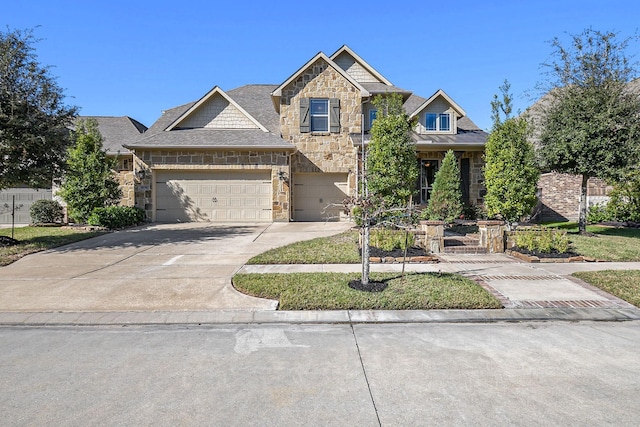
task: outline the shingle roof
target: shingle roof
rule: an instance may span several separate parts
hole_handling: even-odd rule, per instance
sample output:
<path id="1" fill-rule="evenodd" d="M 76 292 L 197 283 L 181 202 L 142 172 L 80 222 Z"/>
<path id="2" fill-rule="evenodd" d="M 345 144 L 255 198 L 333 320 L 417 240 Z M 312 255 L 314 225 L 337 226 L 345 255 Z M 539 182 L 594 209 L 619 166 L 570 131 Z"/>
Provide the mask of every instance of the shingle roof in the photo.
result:
<path id="1" fill-rule="evenodd" d="M 139 139 L 143 133 L 147 130 L 147 127 L 141 123 L 127 116 L 118 117 L 102 116 L 82 116 L 78 119 L 93 119 L 97 121 L 99 130 L 103 138 L 103 147 L 108 154 L 127 154 L 131 152 L 122 145 L 133 143 Z"/>
<path id="2" fill-rule="evenodd" d="M 253 85 L 246 85 L 225 92 L 232 98 L 259 122 L 270 131 L 279 135 L 279 122 L 280 118 L 278 113 L 274 109 L 271 99 L 271 93 L 279 86 L 267 84 L 257 84 Z"/>
<path id="3" fill-rule="evenodd" d="M 187 129 L 166 131 L 162 131 L 141 139 L 134 143 L 127 146 L 131 148 L 223 148 L 227 147 L 232 148 L 279 149 L 295 149 L 294 145 L 288 143 L 278 136 L 270 132 L 264 132 L 258 129 L 235 129 L 231 130 L 219 129 L 201 129 Z"/>
<path id="4" fill-rule="evenodd" d="M 370 92 L 371 95 L 389 93 L 400 93 L 407 97 L 411 94 L 411 91 L 405 90 L 395 86 L 390 86 L 383 83 L 371 82 L 367 83 L 360 83 L 366 90 Z"/>
<path id="5" fill-rule="evenodd" d="M 186 104 L 164 111 L 160 118 L 149 128 L 144 137 L 128 146 L 132 148 L 167 147 L 177 148 L 182 147 L 200 147 L 205 148 L 230 147 L 280 149 L 294 149 L 293 145 L 280 138 L 279 127 L 279 115 L 274 109 L 271 101 L 270 94 L 278 85 L 257 84 L 241 86 L 225 93 L 230 97 L 266 128 L 270 131 L 264 132 L 258 129 L 188 129 L 165 131 L 171 124 L 193 106 L 195 102 Z"/>

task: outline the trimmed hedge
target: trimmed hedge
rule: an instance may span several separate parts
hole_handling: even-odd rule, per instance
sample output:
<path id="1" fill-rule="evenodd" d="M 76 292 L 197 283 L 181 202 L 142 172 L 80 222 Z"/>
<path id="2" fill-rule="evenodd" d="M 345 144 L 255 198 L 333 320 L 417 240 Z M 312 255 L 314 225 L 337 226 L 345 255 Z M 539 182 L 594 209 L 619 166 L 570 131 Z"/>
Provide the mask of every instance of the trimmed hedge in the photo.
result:
<path id="1" fill-rule="evenodd" d="M 104 227 L 109 229 L 113 229 L 136 225 L 137 225 L 145 221 L 145 211 L 136 207 L 120 206 L 110 206 L 95 208 L 94 209 L 88 219 L 88 224 L 91 225 Z"/>
<path id="2" fill-rule="evenodd" d="M 37 224 L 43 224 L 61 222 L 63 218 L 63 208 L 61 204 L 54 200 L 41 199 L 34 202 L 30 208 L 30 214 L 33 222 Z"/>

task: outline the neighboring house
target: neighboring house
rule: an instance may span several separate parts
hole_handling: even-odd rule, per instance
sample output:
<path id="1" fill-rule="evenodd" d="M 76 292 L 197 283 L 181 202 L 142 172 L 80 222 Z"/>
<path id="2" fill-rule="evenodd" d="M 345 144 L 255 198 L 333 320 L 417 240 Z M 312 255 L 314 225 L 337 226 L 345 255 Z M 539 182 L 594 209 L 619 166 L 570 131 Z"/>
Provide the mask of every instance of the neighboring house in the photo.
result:
<path id="1" fill-rule="evenodd" d="M 133 171 L 136 177 L 135 205 L 145 209 L 150 220 L 161 222 L 188 221 L 312 221 L 345 219 L 342 209 L 329 206 L 355 194 L 358 187 L 361 147 L 369 141 L 368 131 L 377 114 L 371 100 L 378 94 L 399 93 L 403 96 L 405 109 L 419 123 L 412 136 L 417 146 L 420 177 L 417 187 L 421 204 L 428 199 L 435 174 L 447 150 L 453 149 L 460 160 L 464 199 L 471 204 L 481 204 L 483 194 L 482 155 L 487 135 L 470 120 L 463 109 L 440 89 L 427 99 L 395 86 L 348 47 L 344 46 L 330 56 L 320 52 L 279 85 L 247 85 L 227 92 L 216 86 L 197 101 L 167 110 L 141 137 L 123 145 L 133 153 Z"/>
<path id="2" fill-rule="evenodd" d="M 116 176 L 122 193 L 120 205 L 125 206 L 135 206 L 135 196 L 134 187 L 136 178 L 133 171 L 133 153 L 122 145 L 125 143 L 133 141 L 141 137 L 148 128 L 138 121 L 127 116 L 116 117 L 106 116 L 83 116 L 78 119 L 94 119 L 98 124 L 98 129 L 103 138 L 103 148 L 106 152 L 108 156 L 116 158 L 118 163 Z"/>
<path id="3" fill-rule="evenodd" d="M 577 175 L 565 174 L 554 172 L 548 172 L 542 174 L 538 182 L 538 204 L 533 213 L 533 219 L 538 222 L 561 221 L 577 221 L 579 217 L 579 206 L 581 186 L 581 177 Z M 609 194 L 613 187 L 602 180 L 597 178 L 590 178 L 587 187 L 587 207 L 607 203 L 609 199 Z M 537 143 L 545 107 L 549 107 L 551 100 L 550 95 L 545 95 L 525 111 L 525 116 L 533 128 L 533 144 Z M 640 79 L 636 79 L 628 83 L 627 87 L 629 91 L 634 92 L 640 95 Z"/>
<path id="4" fill-rule="evenodd" d="M 121 145 L 125 142 L 130 142 L 140 137 L 148 129 L 144 125 L 129 117 L 107 117 L 83 116 L 78 119 L 86 119 L 91 118 L 97 121 L 100 133 L 103 137 L 103 147 L 108 155 L 118 158 L 118 165 L 117 178 L 123 193 L 121 204 L 127 206 L 135 205 L 134 185 L 135 179 L 133 172 L 133 154 Z M 53 199 L 55 192 L 55 188 L 37 189 L 24 186 L 17 186 L 0 191 L 0 224 L 11 224 L 13 207 L 15 199 L 15 224 L 31 224 L 30 208 L 33 203 L 40 199 Z"/>

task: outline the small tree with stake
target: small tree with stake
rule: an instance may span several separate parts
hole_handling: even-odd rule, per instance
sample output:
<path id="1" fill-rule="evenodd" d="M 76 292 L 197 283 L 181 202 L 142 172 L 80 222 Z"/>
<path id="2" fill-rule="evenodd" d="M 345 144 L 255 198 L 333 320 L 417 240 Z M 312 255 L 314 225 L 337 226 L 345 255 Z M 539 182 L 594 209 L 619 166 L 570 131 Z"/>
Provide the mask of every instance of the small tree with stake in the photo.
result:
<path id="1" fill-rule="evenodd" d="M 410 220 L 411 200 L 418 173 L 416 161 L 415 146 L 409 134 L 415 124 L 404 111 L 401 94 L 392 94 L 383 97 L 379 95 L 374 98 L 373 103 L 377 109 L 377 117 L 372 126 L 370 143 L 367 150 L 363 150 L 363 169 L 360 196 L 346 201 L 344 206 L 355 211 L 362 228 L 362 277 L 356 287 L 366 290 L 380 290 L 379 284 L 370 284 L 370 263 L 369 259 L 370 249 L 370 230 L 373 223 L 385 223 L 406 228 L 406 221 Z"/>

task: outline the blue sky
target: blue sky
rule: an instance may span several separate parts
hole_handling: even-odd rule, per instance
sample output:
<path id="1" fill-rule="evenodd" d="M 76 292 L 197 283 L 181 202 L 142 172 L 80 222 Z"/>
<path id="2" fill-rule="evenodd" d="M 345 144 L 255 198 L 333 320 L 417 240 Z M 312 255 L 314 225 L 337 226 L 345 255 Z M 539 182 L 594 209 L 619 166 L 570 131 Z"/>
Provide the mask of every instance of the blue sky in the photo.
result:
<path id="1" fill-rule="evenodd" d="M 0 17 L 3 30 L 36 28 L 35 35 L 42 40 L 35 45 L 40 63 L 54 67 L 52 72 L 68 97 L 68 103 L 79 106 L 81 115 L 130 116 L 149 126 L 167 109 L 198 99 L 216 85 L 225 90 L 252 83 L 280 84 L 320 50 L 330 55 L 345 43 L 395 85 L 427 98 L 440 88 L 454 99 L 482 129 L 490 128 L 490 101 L 506 77 L 511 82 L 515 108 L 523 110 L 540 96 L 534 86 L 544 78 L 541 64 L 549 59 L 551 51 L 548 41 L 557 36 L 564 39 L 589 27 L 604 31 L 618 31 L 622 37 L 636 35 L 640 22 L 640 2 L 633 0 L 610 2 L 588 0 L 434 1 L 330 1 L 306 7 L 299 1 L 135 1 L 39 1 L 23 0 L 4 3 Z M 640 60 L 640 44 L 636 42 L 627 52 Z"/>

